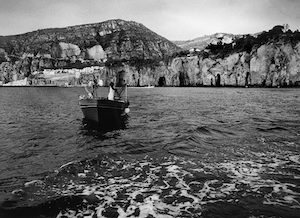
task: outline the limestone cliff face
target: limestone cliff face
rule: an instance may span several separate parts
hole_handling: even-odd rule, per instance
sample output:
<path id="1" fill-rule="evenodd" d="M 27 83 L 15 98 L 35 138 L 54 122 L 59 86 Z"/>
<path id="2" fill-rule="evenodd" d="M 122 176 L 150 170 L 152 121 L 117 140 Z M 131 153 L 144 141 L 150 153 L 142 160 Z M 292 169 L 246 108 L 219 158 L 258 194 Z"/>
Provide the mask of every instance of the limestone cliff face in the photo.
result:
<path id="1" fill-rule="evenodd" d="M 107 86 L 112 79 L 116 79 L 118 72 L 125 71 L 127 83 L 131 86 L 145 86 L 149 85 L 170 86 L 256 86 L 262 87 L 300 86 L 300 33 L 296 31 L 284 30 L 283 26 L 276 26 L 268 32 L 263 32 L 254 36 L 248 35 L 236 37 L 231 35 L 215 34 L 212 42 L 206 40 L 205 50 L 190 50 L 186 51 L 178 50 L 177 46 L 138 23 L 119 20 L 111 20 L 101 23 L 76 26 L 58 29 L 46 29 L 15 36 L 0 37 L 0 79 L 3 83 L 32 77 L 35 71 L 40 72 L 46 69 L 82 68 L 88 66 L 103 66 L 99 76 Z"/>
<path id="2" fill-rule="evenodd" d="M 260 84 L 264 84 L 267 86 L 275 86 L 290 85 L 295 84 L 300 82 L 300 42 L 294 48 L 289 44 L 277 45 L 275 44 L 263 45 L 257 49 L 257 51 L 251 56 L 250 65 L 251 84 L 257 85 Z"/>
<path id="3" fill-rule="evenodd" d="M 161 61 L 160 66 L 153 69 L 146 67 L 138 71 L 133 67 L 128 66 L 115 70 L 119 71 L 123 70 L 127 72 L 127 80 L 129 85 L 134 86 L 145 86 L 149 84 L 159 86 L 245 86 L 246 82 L 247 73 L 249 69 L 249 64 L 240 59 L 246 58 L 247 54 L 240 53 L 242 54 L 236 54 L 229 57 L 224 60 L 214 60 L 209 58 L 203 59 L 197 56 L 176 58 L 168 65 L 162 62 Z"/>
<path id="4" fill-rule="evenodd" d="M 102 47 L 103 46 L 97 45 L 96 45 L 92 47 L 88 49 L 87 48 L 87 53 L 89 58 L 95 60 L 95 61 L 98 60 L 103 60 L 107 59 L 106 53 L 105 52 Z"/>
<path id="5" fill-rule="evenodd" d="M 231 55 L 223 59 L 204 58 L 197 56 L 181 58 L 175 58 L 172 62 L 170 69 L 174 75 L 177 75 L 177 83 L 181 86 L 244 86 L 249 82 L 247 77 L 249 70 L 249 54 L 243 52 Z"/>
<path id="6" fill-rule="evenodd" d="M 210 57 L 206 58 L 201 56 L 179 57 L 174 58 L 168 63 L 161 61 L 154 66 L 151 64 L 138 67 L 127 64 L 123 64 L 120 66 L 105 67 L 100 76 L 107 86 L 111 80 L 116 78 L 118 72 L 125 71 L 128 85 L 133 86 L 161 85 L 162 86 L 255 86 L 259 87 L 264 86 L 270 87 L 285 86 L 299 86 L 300 78 L 300 42 L 294 48 L 289 44 L 283 44 L 279 45 L 273 44 L 263 45 L 249 53 L 245 52 L 234 53 L 225 58 L 219 58 L 215 59 Z M 2 72 L 0 80 L 7 82 L 19 79 L 23 79 L 39 68 L 53 68 L 59 65 L 59 62 L 50 61 L 46 57 L 39 60 L 28 57 L 17 62 L 14 64 L 7 62 L 0 63 L 0 68 Z"/>
<path id="7" fill-rule="evenodd" d="M 138 70 L 134 67 L 126 65 L 120 68 L 113 69 L 117 72 L 123 70 L 127 73 L 127 80 L 129 85 L 134 86 L 158 85 L 173 86 L 253 86 L 258 87 L 299 86 L 300 80 L 300 42 L 294 47 L 290 44 L 272 44 L 263 45 L 254 50 L 250 53 L 244 52 L 235 53 L 224 58 L 204 58 L 201 56 L 177 57 L 173 59 L 167 64 L 162 62 L 154 68 L 144 67 Z"/>
<path id="8" fill-rule="evenodd" d="M 278 25 L 267 31 L 252 35 L 243 35 L 217 34 L 198 38 L 194 40 L 176 43 L 182 47 L 189 49 L 189 52 L 181 52 L 177 55 L 181 58 L 175 58 L 171 66 L 171 70 L 175 72 L 179 77 L 179 83 L 183 86 L 190 85 L 194 86 L 201 85 L 232 86 L 261 86 L 265 87 L 286 86 L 299 86 L 300 82 L 299 53 L 299 49 L 300 35 L 299 31 L 292 32 L 286 24 L 282 26 Z"/>

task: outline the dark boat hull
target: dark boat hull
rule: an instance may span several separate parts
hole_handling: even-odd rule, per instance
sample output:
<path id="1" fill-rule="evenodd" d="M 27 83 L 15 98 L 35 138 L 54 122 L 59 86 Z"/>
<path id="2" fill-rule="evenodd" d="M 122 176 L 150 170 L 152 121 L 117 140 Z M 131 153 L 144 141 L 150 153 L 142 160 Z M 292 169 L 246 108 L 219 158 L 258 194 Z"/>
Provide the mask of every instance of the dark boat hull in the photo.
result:
<path id="1" fill-rule="evenodd" d="M 90 124 L 100 129 L 109 130 L 125 128 L 125 123 L 127 115 L 124 109 L 128 107 L 128 102 L 117 101 L 113 101 L 105 99 L 83 99 L 79 100 L 79 104 L 83 113 L 85 120 Z"/>

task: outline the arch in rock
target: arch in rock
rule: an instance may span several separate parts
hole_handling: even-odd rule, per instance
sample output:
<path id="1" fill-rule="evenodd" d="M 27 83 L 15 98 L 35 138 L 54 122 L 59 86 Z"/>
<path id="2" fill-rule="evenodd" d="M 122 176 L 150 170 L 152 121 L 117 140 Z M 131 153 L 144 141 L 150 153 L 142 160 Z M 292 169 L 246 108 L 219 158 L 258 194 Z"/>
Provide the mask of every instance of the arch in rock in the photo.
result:
<path id="1" fill-rule="evenodd" d="M 166 86 L 166 78 L 164 76 L 160 76 L 162 77 L 159 77 L 158 83 L 158 87 L 159 86 L 161 87 Z"/>

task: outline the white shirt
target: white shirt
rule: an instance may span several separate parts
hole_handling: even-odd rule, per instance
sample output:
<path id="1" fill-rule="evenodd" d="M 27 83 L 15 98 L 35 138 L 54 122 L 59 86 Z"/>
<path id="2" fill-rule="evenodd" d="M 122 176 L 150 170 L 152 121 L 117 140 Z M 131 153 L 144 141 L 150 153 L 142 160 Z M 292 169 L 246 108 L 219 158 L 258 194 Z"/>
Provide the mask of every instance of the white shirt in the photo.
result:
<path id="1" fill-rule="evenodd" d="M 108 96 L 108 100 L 114 100 L 114 93 L 115 91 L 110 87 Z"/>

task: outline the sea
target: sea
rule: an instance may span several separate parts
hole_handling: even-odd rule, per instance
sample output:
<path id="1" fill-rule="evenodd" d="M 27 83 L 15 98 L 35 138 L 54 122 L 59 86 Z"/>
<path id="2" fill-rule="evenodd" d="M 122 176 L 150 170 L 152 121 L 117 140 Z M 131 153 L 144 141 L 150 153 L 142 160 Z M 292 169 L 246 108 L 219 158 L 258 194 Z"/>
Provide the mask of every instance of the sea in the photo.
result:
<path id="1" fill-rule="evenodd" d="M 84 89 L 79 87 L 66 88 L 52 87 L 0 87 L 0 217 L 60 218 L 73 217 L 143 217 L 147 218 L 196 217 L 245 217 L 249 218 L 280 217 L 300 217 L 300 88 L 176 88 L 166 87 L 158 88 L 129 88 L 130 113 L 125 129 L 103 132 L 87 127 L 78 103 L 78 96 L 85 94 Z M 103 87 L 98 90 L 98 95 L 106 97 L 109 89 Z"/>

